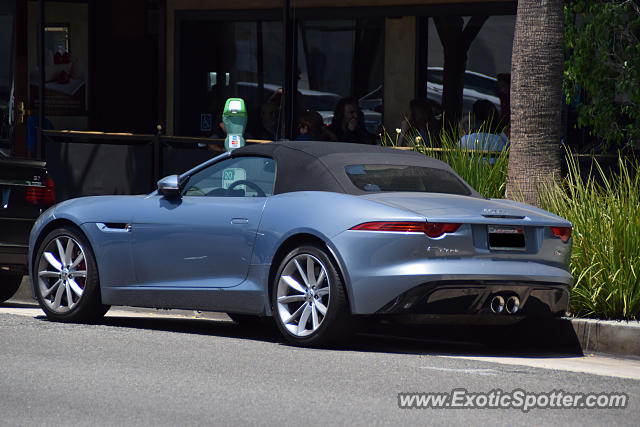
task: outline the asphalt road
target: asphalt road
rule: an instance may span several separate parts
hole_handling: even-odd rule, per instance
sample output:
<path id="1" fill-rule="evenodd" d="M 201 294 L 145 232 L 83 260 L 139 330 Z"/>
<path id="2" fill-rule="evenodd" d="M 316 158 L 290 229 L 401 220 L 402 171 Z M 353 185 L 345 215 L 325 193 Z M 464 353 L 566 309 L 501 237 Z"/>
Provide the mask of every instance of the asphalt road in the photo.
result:
<path id="1" fill-rule="evenodd" d="M 0 426 L 85 425 L 411 425 L 637 425 L 640 414 L 640 360 L 611 358 L 595 355 L 562 354 L 537 346 L 519 346 L 495 351 L 470 337 L 438 334 L 432 327 L 380 329 L 356 336 L 346 348 L 329 350 L 307 349 L 286 346 L 269 330 L 246 330 L 229 321 L 224 315 L 211 315 L 196 320 L 197 313 L 115 309 L 98 325 L 61 324 L 48 321 L 34 305 L 11 302 L 0 306 Z M 626 409 L 532 409 L 526 413 L 520 409 L 399 409 L 398 392 L 449 392 L 463 388 L 475 393 L 497 390 L 544 393 L 560 390 L 573 393 L 622 392 L 629 396 Z"/>

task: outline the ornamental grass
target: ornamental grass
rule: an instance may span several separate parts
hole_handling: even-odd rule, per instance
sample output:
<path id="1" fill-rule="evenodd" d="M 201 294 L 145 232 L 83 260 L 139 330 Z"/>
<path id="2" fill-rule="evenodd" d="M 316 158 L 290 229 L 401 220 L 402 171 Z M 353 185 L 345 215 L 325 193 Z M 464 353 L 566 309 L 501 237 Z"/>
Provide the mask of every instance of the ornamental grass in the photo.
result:
<path id="1" fill-rule="evenodd" d="M 573 316 L 594 318 L 640 320 L 640 178 L 638 160 L 630 160 L 618 155 L 618 172 L 605 172 L 595 158 L 587 176 L 583 176 L 575 157 L 567 152 L 568 174 L 562 181 L 551 185 L 540 196 L 542 207 L 571 221 L 573 226 L 573 249 L 570 266 L 575 283 L 571 297 L 571 310 Z"/>

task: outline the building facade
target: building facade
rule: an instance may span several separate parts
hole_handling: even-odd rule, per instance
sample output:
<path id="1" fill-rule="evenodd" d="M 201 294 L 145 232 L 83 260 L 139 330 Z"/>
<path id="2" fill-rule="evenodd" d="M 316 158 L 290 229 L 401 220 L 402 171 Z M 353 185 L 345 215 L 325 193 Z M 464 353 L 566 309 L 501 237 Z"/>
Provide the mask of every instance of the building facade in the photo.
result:
<path id="1" fill-rule="evenodd" d="M 326 124 L 331 122 L 337 102 L 346 96 L 358 100 L 368 132 L 374 135 L 387 131 L 394 133 L 408 114 L 411 99 L 428 99 L 435 116 L 457 122 L 466 117 L 477 99 L 487 99 L 500 110 L 509 110 L 500 94 L 500 76 L 508 82 L 517 2 L 513 1 L 384 0 L 238 0 L 231 2 L 216 0 L 128 0 L 98 1 L 0 0 L 0 113 L 2 117 L 1 148 L 7 153 L 47 158 L 51 154 L 37 132 L 40 119 L 44 129 L 141 134 L 154 134 L 160 129 L 163 134 L 190 137 L 219 137 L 218 125 L 223 104 L 227 97 L 243 97 L 249 113 L 248 137 L 260 139 L 297 138 L 297 115 L 308 108 L 321 114 Z"/>

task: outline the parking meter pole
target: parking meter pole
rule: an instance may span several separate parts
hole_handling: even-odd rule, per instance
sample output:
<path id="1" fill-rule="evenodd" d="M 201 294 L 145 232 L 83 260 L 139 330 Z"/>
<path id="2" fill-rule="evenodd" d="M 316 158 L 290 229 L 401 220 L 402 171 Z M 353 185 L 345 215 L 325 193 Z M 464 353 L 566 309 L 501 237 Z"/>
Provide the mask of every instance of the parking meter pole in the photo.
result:
<path id="1" fill-rule="evenodd" d="M 241 147 L 245 145 L 244 133 L 247 125 L 247 115 L 244 100 L 240 98 L 229 98 L 226 102 L 222 117 L 222 119 L 226 129 L 227 136 L 225 140 L 225 149 L 228 151 Z"/>

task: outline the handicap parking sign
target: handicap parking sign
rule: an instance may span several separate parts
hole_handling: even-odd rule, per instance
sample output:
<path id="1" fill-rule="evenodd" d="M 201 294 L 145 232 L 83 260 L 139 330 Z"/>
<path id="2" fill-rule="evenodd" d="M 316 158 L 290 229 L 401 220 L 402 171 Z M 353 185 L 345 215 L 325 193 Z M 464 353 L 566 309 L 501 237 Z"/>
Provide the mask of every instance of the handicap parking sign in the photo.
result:
<path id="1" fill-rule="evenodd" d="M 200 131 L 206 132 L 207 131 L 211 132 L 212 128 L 212 115 L 207 113 L 205 113 L 200 115 Z"/>

